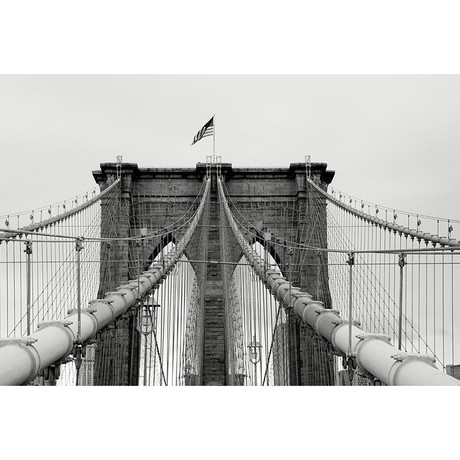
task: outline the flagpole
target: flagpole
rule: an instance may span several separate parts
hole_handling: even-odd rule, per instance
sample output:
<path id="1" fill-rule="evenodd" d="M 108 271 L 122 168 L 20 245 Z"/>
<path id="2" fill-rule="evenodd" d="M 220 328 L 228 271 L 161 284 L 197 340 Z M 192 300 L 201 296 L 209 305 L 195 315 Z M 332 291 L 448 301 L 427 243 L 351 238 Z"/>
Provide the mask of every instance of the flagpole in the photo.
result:
<path id="1" fill-rule="evenodd" d="M 214 164 L 216 162 L 215 151 L 215 136 L 216 128 L 215 119 L 215 115 L 213 115 L 213 160 Z"/>

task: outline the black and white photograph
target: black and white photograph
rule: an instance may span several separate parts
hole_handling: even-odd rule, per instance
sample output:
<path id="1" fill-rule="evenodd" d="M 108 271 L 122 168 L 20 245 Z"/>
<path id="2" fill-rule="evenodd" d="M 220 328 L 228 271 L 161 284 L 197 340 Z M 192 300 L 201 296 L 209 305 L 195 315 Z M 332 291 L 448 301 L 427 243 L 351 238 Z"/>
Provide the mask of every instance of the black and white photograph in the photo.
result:
<path id="1" fill-rule="evenodd" d="M 333 455 L 357 455 L 351 444 L 364 435 L 366 452 L 401 427 L 401 436 L 440 436 L 427 451 L 417 445 L 412 452 L 434 455 L 447 454 L 451 428 L 430 428 L 459 399 L 453 387 L 460 386 L 460 213 L 459 209 L 460 72 L 444 41 L 453 44 L 453 16 L 439 15 L 449 24 L 436 29 L 438 42 L 434 42 L 427 21 L 440 25 L 423 1 L 415 11 L 405 5 L 396 17 L 389 7 L 377 7 L 379 17 L 362 1 L 348 6 L 330 1 L 332 10 L 306 7 L 298 16 L 270 5 L 236 4 L 209 13 L 210 2 L 197 2 L 208 12 L 202 17 L 191 4 L 129 7 L 122 1 L 69 12 L 52 1 L 52 15 L 39 24 L 40 7 L 31 3 L 26 10 L 5 9 L 5 16 L 23 20 L 20 30 L 8 24 L 2 35 L 16 46 L 3 49 L 6 64 L 0 66 L 0 398 L 8 403 L 7 416 L 30 416 L 42 403 L 53 419 L 66 416 L 65 400 L 80 426 L 64 425 L 56 430 L 76 430 L 78 447 L 100 412 L 106 423 L 140 420 L 141 430 L 129 426 L 128 435 L 137 439 L 131 455 L 153 455 L 157 439 L 163 455 L 172 456 L 177 442 L 170 431 L 175 424 L 184 441 L 177 454 L 201 458 L 262 455 L 268 457 L 303 452 L 295 443 L 311 443 L 315 455 L 326 455 L 314 440 L 326 445 L 336 426 L 342 428 Z M 407 17 L 413 17 L 413 40 L 406 40 Z M 275 434 L 289 437 L 270 449 L 267 444 Z M 242 425 L 244 447 L 231 440 Z M 221 454 L 214 444 L 228 443 L 229 451 Z M 150 420 L 162 436 L 147 433 Z M 124 442 L 119 455 L 129 455 L 130 445 Z M 259 40 L 250 32 L 257 17 Z M 191 446 L 201 435 L 207 447 Z M 354 10 L 362 15 L 345 21 Z M 405 457 L 412 450 L 403 442 Z"/>

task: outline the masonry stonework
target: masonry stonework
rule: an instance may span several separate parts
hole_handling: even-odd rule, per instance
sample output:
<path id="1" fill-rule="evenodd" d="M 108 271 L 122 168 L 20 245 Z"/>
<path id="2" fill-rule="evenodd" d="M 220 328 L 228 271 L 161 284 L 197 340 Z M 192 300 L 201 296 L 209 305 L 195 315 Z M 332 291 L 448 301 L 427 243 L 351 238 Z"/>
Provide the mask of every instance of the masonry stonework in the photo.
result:
<path id="1" fill-rule="evenodd" d="M 267 230 L 282 240 L 325 247 L 327 236 L 325 207 L 313 198 L 306 179 L 306 166 L 302 163 L 291 164 L 289 168 L 234 168 L 227 162 L 219 165 L 225 187 L 232 200 L 230 206 L 238 209 L 243 217 L 252 224 L 251 233 L 259 236 L 252 240 L 262 239 Z M 122 187 L 119 202 L 114 208 L 113 203 L 102 203 L 102 236 L 122 237 L 139 235 L 142 228 L 158 230 L 177 221 L 191 206 L 195 206 L 206 175 L 206 164 L 198 163 L 195 168 L 139 168 L 135 163 L 122 163 L 121 168 Z M 110 329 L 100 334 L 95 358 L 95 384 L 137 384 L 138 376 L 133 370 L 139 363 L 139 335 L 134 325 L 137 316 L 132 313 L 118 323 L 116 333 Z M 221 271 L 218 265 L 207 265 L 205 280 L 204 357 L 201 385 L 225 385 L 227 381 L 225 357 L 224 329 L 224 297 Z M 330 308 L 326 253 L 307 252 L 303 257 L 290 255 L 288 249 L 276 250 L 268 248 L 285 275 L 292 268 L 294 284 L 318 297 Z M 290 348 L 290 384 L 315 384 L 312 376 L 320 367 L 325 375 L 329 375 L 330 354 L 326 351 L 322 354 L 311 352 L 315 339 L 309 336 L 306 326 L 301 325 L 293 319 L 289 324 Z M 137 273 L 135 261 L 138 253 L 133 244 L 121 241 L 101 248 L 101 281 L 99 297 L 132 279 Z M 328 170 L 326 163 L 312 163 L 311 178 L 325 190 L 335 173 Z M 102 163 L 100 171 L 93 172 L 96 181 L 103 189 L 116 178 L 117 167 L 116 163 Z M 208 234 L 208 260 L 219 259 L 220 243 L 218 228 L 210 228 Z M 167 241 L 153 240 L 141 249 L 145 269 L 158 251 Z M 216 186 L 213 182 L 211 191 L 210 222 L 219 223 L 219 207 Z M 186 250 L 189 259 L 195 260 L 199 258 L 198 240 L 201 234 L 197 231 Z M 231 259 L 237 263 L 243 254 L 235 240 L 230 242 Z M 110 361 L 112 368 L 106 376 L 102 371 L 103 365 Z M 121 356 L 131 362 L 124 364 L 119 360 Z M 108 361 L 107 354 L 113 354 Z"/>

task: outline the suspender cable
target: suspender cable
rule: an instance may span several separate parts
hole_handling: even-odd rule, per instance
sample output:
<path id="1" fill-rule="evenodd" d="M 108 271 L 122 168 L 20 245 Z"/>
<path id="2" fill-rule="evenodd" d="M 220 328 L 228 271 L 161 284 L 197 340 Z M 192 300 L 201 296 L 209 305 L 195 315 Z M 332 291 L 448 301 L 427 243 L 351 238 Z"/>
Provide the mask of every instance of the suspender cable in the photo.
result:
<path id="1" fill-rule="evenodd" d="M 356 364 L 366 372 L 376 377 L 385 384 L 392 385 L 460 385 L 459 381 L 439 371 L 433 364 L 432 359 L 418 355 L 411 355 L 400 353 L 398 349 L 392 346 L 386 337 L 367 333 L 354 325 L 350 334 L 337 312 L 325 309 L 307 293 L 296 291 L 293 299 L 288 297 L 289 283 L 278 274 L 264 268 L 263 263 L 244 238 L 231 215 L 224 197 L 221 183 L 218 178 L 218 185 L 223 205 L 234 234 L 244 253 L 262 280 L 266 282 L 275 295 L 287 305 L 293 303 L 294 312 L 321 336 L 333 344 L 337 351 L 346 355 L 349 348 L 349 339 L 351 339 L 351 352 L 356 355 Z"/>

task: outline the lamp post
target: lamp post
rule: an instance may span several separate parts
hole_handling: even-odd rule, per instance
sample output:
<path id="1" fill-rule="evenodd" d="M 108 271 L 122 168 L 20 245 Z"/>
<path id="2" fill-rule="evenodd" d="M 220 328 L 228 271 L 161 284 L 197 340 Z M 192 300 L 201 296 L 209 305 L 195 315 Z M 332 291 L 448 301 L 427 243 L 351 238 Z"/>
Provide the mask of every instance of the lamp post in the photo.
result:
<path id="1" fill-rule="evenodd" d="M 147 336 L 151 334 L 153 330 L 154 324 L 152 313 L 152 309 L 160 306 L 155 304 L 153 294 L 151 297 L 151 306 L 149 303 L 149 298 L 146 303 L 141 302 L 140 308 L 139 321 L 139 329 L 142 335 L 144 335 L 144 372 L 143 385 L 146 386 L 147 384 Z"/>
<path id="2" fill-rule="evenodd" d="M 257 385 L 257 365 L 260 360 L 260 353 L 259 349 L 263 346 L 258 342 L 256 341 L 256 337 L 254 334 L 253 339 L 253 341 L 248 345 L 249 351 L 249 358 L 252 364 L 254 364 L 254 369 L 255 371 L 253 385 Z"/>

